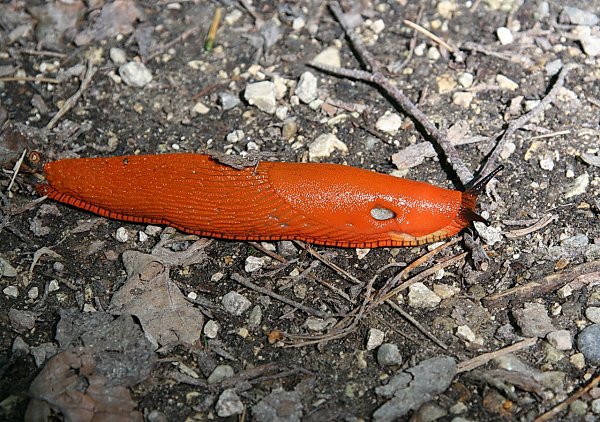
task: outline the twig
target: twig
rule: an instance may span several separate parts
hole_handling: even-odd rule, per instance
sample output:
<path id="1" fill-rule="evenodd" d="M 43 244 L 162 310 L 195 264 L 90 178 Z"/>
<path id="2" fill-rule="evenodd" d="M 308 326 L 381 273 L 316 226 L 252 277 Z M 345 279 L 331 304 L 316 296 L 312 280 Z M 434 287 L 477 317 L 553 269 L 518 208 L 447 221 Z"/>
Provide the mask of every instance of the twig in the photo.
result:
<path id="1" fill-rule="evenodd" d="M 398 61 L 389 66 L 388 69 L 390 72 L 398 74 L 410 61 L 412 59 L 417 43 L 417 31 L 413 29 L 413 35 L 409 43 L 409 49 L 408 53 L 406 57 L 402 62 Z M 421 5 L 418 10 L 417 15 L 415 21 L 418 24 L 421 20 L 424 8 Z"/>
<path id="2" fill-rule="evenodd" d="M 10 182 L 6 190 L 7 193 L 10 192 L 19 172 L 25 157 L 27 153 L 27 149 L 24 149 L 24 150 L 20 157 L 15 164 L 13 168 L 13 174 L 11 178 Z"/>
<path id="3" fill-rule="evenodd" d="M 522 229 L 513 230 L 503 233 L 508 238 L 517 238 L 534 232 L 542 229 L 547 226 L 553 222 L 558 220 L 558 215 L 549 215 L 540 219 L 534 224 L 526 228 Z"/>
<path id="4" fill-rule="evenodd" d="M 479 174 L 488 174 L 496 164 L 495 164 L 501 152 L 508 141 L 517 130 L 525 125 L 529 121 L 543 111 L 551 102 L 555 101 L 557 95 L 560 89 L 564 85 L 565 79 L 568 73 L 578 65 L 568 64 L 562 68 L 557 77 L 556 81 L 546 96 L 535 107 L 525 114 L 518 118 L 510 122 L 505 132 L 500 138 L 492 151 L 489 155 L 485 165 Z"/>
<path id="5" fill-rule="evenodd" d="M 0 77 L 0 82 L 24 82 L 28 81 L 35 82 L 40 82 L 54 84 L 60 84 L 61 82 L 60 80 L 52 78 L 41 77 L 19 76 L 17 77 Z"/>
<path id="6" fill-rule="evenodd" d="M 567 399 L 550 410 L 541 415 L 534 420 L 534 422 L 545 422 L 554 419 L 557 415 L 568 407 L 572 403 L 581 397 L 595 387 L 600 383 L 600 374 L 598 374 L 585 386 L 576 393 Z"/>
<path id="7" fill-rule="evenodd" d="M 63 106 L 50 121 L 46 126 L 46 130 L 51 130 L 61 117 L 65 114 L 72 108 L 73 108 L 83 93 L 88 87 L 96 71 L 94 67 L 91 59 L 88 60 L 86 72 L 83 80 L 79 88 L 76 93 L 66 100 Z"/>
<path id="8" fill-rule="evenodd" d="M 43 56 L 59 58 L 65 58 L 69 56 L 67 54 L 50 51 L 39 50 L 23 49 L 24 50 L 19 50 L 20 53 L 31 55 L 39 56 Z"/>
<path id="9" fill-rule="evenodd" d="M 519 303 L 532 298 L 543 296 L 557 290 L 570 283 L 575 287 L 581 288 L 583 285 L 598 284 L 600 281 L 600 261 L 598 260 L 579 265 L 562 271 L 561 272 L 548 275 L 537 281 L 530 282 L 524 285 L 515 287 L 483 298 L 483 302 L 486 307 L 497 307 L 505 304 L 510 301 L 514 304 Z"/>
<path id="10" fill-rule="evenodd" d="M 217 32 L 221 21 L 222 15 L 222 8 L 218 6 L 215 10 L 213 18 L 210 25 L 208 34 L 204 45 L 204 49 L 209 52 L 213 49 L 216 37 Z"/>
<path id="11" fill-rule="evenodd" d="M 404 24 L 426 36 L 426 37 L 430 39 L 437 44 L 441 46 L 453 54 L 456 50 L 456 48 L 452 46 L 434 34 L 429 31 L 418 24 L 406 19 L 402 21 Z"/>
<path id="12" fill-rule="evenodd" d="M 332 269 L 348 279 L 350 281 L 355 284 L 360 285 L 365 284 L 363 282 L 336 264 L 328 260 L 315 250 L 308 244 L 298 241 L 293 241 L 305 250 L 311 255 Z"/>
<path id="13" fill-rule="evenodd" d="M 411 315 L 406 312 L 399 306 L 391 300 L 386 300 L 385 303 L 397 312 L 404 318 L 412 324 L 423 334 L 433 342 L 444 350 L 448 350 L 448 346 L 441 341 L 430 332 L 424 327 L 415 319 Z"/>
<path id="14" fill-rule="evenodd" d="M 189 37 L 196 34 L 201 29 L 197 26 L 195 26 L 186 30 L 172 40 L 160 46 L 154 51 L 146 57 L 143 58 L 143 61 L 146 63 L 164 51 L 168 49 L 177 44 L 182 43 Z"/>
<path id="15" fill-rule="evenodd" d="M 481 366 L 498 357 L 524 349 L 535 345 L 538 339 L 536 338 L 527 338 L 527 339 L 504 348 L 491 352 L 485 353 L 468 360 L 462 362 L 457 365 L 457 373 L 468 372 Z"/>
<path id="16" fill-rule="evenodd" d="M 288 260 L 286 259 L 282 256 L 278 254 L 263 247 L 260 243 L 251 241 L 249 242 L 248 242 L 251 246 L 267 255 L 272 258 L 282 263 L 287 263 Z"/>
<path id="17" fill-rule="evenodd" d="M 326 313 L 306 306 L 280 295 L 260 286 L 256 285 L 246 278 L 236 273 L 231 274 L 231 279 L 246 287 L 247 287 L 257 292 L 268 296 L 274 299 L 306 312 L 308 314 L 316 316 L 321 318 L 325 318 L 332 315 Z"/>

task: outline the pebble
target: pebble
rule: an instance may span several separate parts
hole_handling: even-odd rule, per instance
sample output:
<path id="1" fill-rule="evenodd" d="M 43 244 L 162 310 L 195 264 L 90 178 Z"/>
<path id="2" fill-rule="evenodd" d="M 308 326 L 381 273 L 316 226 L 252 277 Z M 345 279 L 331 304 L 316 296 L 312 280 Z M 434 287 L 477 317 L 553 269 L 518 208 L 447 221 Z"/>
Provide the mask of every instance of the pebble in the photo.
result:
<path id="1" fill-rule="evenodd" d="M 585 356 L 581 353 L 576 353 L 569 358 L 569 362 L 576 368 L 580 370 L 584 368 L 586 364 L 585 361 Z"/>
<path id="2" fill-rule="evenodd" d="M 203 332 L 205 336 L 211 339 L 212 339 L 216 338 L 218 334 L 219 326 L 217 322 L 213 320 L 209 320 L 205 325 L 203 329 Z"/>
<path id="3" fill-rule="evenodd" d="M 427 52 L 427 58 L 431 60 L 436 61 L 440 59 L 441 55 L 437 47 L 432 46 L 432 47 L 429 48 Z"/>
<path id="4" fill-rule="evenodd" d="M 39 297 L 39 289 L 36 285 L 29 290 L 27 294 L 29 299 L 35 300 L 36 299 Z"/>
<path id="5" fill-rule="evenodd" d="M 319 332 L 323 331 L 331 325 L 336 323 L 335 318 L 330 318 L 326 319 L 315 317 L 310 316 L 305 320 L 305 325 L 310 331 Z"/>
<path id="6" fill-rule="evenodd" d="M 211 373 L 207 379 L 208 384 L 215 384 L 233 376 L 234 375 L 234 371 L 232 367 L 228 365 L 217 365 Z"/>
<path id="7" fill-rule="evenodd" d="M 209 108 L 201 102 L 196 102 L 191 110 L 195 113 L 202 115 L 208 114 L 210 112 L 210 108 Z"/>
<path id="8" fill-rule="evenodd" d="M 262 315 L 263 317 L 262 309 L 259 305 L 255 305 L 252 309 L 249 315 L 248 320 L 248 325 L 252 328 L 259 327 L 262 321 Z"/>
<path id="9" fill-rule="evenodd" d="M 498 38 L 498 39 L 502 45 L 506 45 L 510 44 L 514 41 L 514 37 L 511 30 L 509 28 L 505 27 L 500 27 L 496 30 L 496 34 Z"/>
<path id="10" fill-rule="evenodd" d="M 421 282 L 418 282 L 409 287 L 408 302 L 411 307 L 420 308 L 432 308 L 438 305 L 441 301 L 440 297 Z"/>
<path id="11" fill-rule="evenodd" d="M 307 71 L 302 74 L 296 87 L 295 93 L 303 103 L 307 104 L 318 98 L 317 97 L 317 79 L 312 73 Z"/>
<path id="12" fill-rule="evenodd" d="M 507 77 L 499 73 L 496 77 L 496 81 L 498 84 L 500 88 L 512 91 L 516 90 L 519 86 L 518 84 Z"/>
<path id="13" fill-rule="evenodd" d="M 292 28 L 294 31 L 298 31 L 302 29 L 303 29 L 306 24 L 305 18 L 301 16 L 297 16 L 299 17 L 294 18 L 292 22 Z"/>
<path id="14" fill-rule="evenodd" d="M 541 158 L 540 159 L 539 163 L 540 167 L 544 170 L 551 171 L 554 169 L 555 165 L 552 154 L 551 153 L 547 153 Z"/>
<path id="15" fill-rule="evenodd" d="M 252 407 L 252 420 L 258 422 L 300 422 L 303 415 L 303 406 L 301 400 L 301 394 L 297 391 L 293 391 L 275 390 Z"/>
<path id="16" fill-rule="evenodd" d="M 583 35 L 578 38 L 581 44 L 584 52 L 587 56 L 591 57 L 595 57 L 600 55 L 600 37 L 588 35 Z"/>
<path id="17" fill-rule="evenodd" d="M 238 9 L 234 9 L 229 13 L 225 16 L 224 20 L 227 25 L 232 26 L 238 22 L 242 17 L 243 15 L 242 11 Z"/>
<path id="18" fill-rule="evenodd" d="M 35 325 L 36 315 L 34 312 L 23 310 L 19 310 L 13 308 L 9 310 L 8 315 L 10 322 L 11 328 L 12 328 L 19 333 L 23 333 L 29 331 L 33 329 Z"/>
<path id="19" fill-rule="evenodd" d="M 455 92 L 452 97 L 452 100 L 453 104 L 457 105 L 463 108 L 468 108 L 472 102 L 475 96 L 476 95 L 472 92 Z"/>
<path id="20" fill-rule="evenodd" d="M 278 253 L 284 256 L 293 256 L 297 254 L 298 252 L 298 248 L 296 247 L 292 241 L 286 241 L 288 240 L 284 241 L 277 242 L 276 247 Z"/>
<path id="21" fill-rule="evenodd" d="M 14 299 L 18 298 L 19 292 L 17 287 L 12 285 L 10 285 L 3 289 L 3 293 L 7 296 Z"/>
<path id="22" fill-rule="evenodd" d="M 240 414 L 244 411 L 244 406 L 242 402 L 234 389 L 227 389 L 222 392 L 217 401 L 215 408 L 216 412 L 219 417 L 224 418 Z"/>
<path id="23" fill-rule="evenodd" d="M 244 268 L 246 272 L 251 273 L 256 271 L 259 270 L 265 266 L 266 262 L 264 257 L 248 256 L 245 261 L 245 265 Z"/>
<path id="24" fill-rule="evenodd" d="M 109 50 L 109 54 L 110 58 L 115 65 L 120 66 L 126 63 L 127 59 L 125 50 L 122 49 L 117 47 L 114 47 Z"/>
<path id="25" fill-rule="evenodd" d="M 565 190 L 564 199 L 568 199 L 572 197 L 580 195 L 586 192 L 590 182 L 589 174 L 586 172 L 576 178 L 573 183 L 568 186 Z"/>
<path id="26" fill-rule="evenodd" d="M 378 19 L 373 22 L 372 23 L 369 27 L 375 34 L 380 34 L 385 28 L 385 24 L 383 20 L 382 19 Z"/>
<path id="27" fill-rule="evenodd" d="M 336 67 L 341 67 L 341 63 L 340 52 L 337 47 L 332 46 L 327 48 L 318 54 L 313 60 L 313 62 L 329 66 Z"/>
<path id="28" fill-rule="evenodd" d="M 129 239 L 129 234 L 126 228 L 124 227 L 119 227 L 116 231 L 115 235 L 115 239 L 119 242 L 122 243 L 126 243 Z"/>
<path id="29" fill-rule="evenodd" d="M 15 268 L 9 263 L 9 261 L 1 257 L 0 258 L 0 277 L 15 277 L 17 276 L 17 272 Z"/>
<path id="30" fill-rule="evenodd" d="M 51 280 L 48 285 L 48 291 L 51 292 L 58 291 L 60 288 L 59 284 L 57 280 Z"/>
<path id="31" fill-rule="evenodd" d="M 460 293 L 460 287 L 451 285 L 443 284 L 434 284 L 433 287 L 433 291 L 442 299 L 446 299 L 454 296 L 459 293 Z"/>
<path id="32" fill-rule="evenodd" d="M 567 21 L 572 24 L 579 25 L 593 26 L 597 24 L 599 20 L 598 16 L 590 12 L 574 7 L 568 6 L 564 6 L 561 15 L 561 21 Z"/>
<path id="33" fill-rule="evenodd" d="M 126 85 L 138 88 L 142 88 L 148 84 L 153 79 L 152 74 L 148 68 L 142 63 L 131 61 L 124 64 L 119 67 L 119 74 L 123 81 Z"/>
<path id="34" fill-rule="evenodd" d="M 142 231 L 138 231 L 138 239 L 140 243 L 142 243 L 146 242 L 149 238 L 149 236 L 145 233 Z"/>
<path id="35" fill-rule="evenodd" d="M 444 417 L 449 413 L 446 409 L 434 401 L 430 401 L 422 405 L 413 415 L 410 420 L 417 422 L 433 422 Z"/>
<path id="36" fill-rule="evenodd" d="M 331 133 L 327 133 L 321 135 L 311 142 L 308 148 L 309 152 L 309 158 L 311 161 L 320 158 L 325 158 L 330 156 L 334 151 L 338 150 L 344 153 L 348 153 L 348 147 L 333 134 Z"/>
<path id="37" fill-rule="evenodd" d="M 459 76 L 458 81 L 460 85 L 464 88 L 468 88 L 472 86 L 474 79 L 474 75 L 470 73 L 466 72 L 464 72 Z"/>
<path id="38" fill-rule="evenodd" d="M 600 414 L 600 398 L 599 398 L 591 401 L 591 408 L 592 412 L 596 414 Z"/>
<path id="39" fill-rule="evenodd" d="M 302 283 L 298 283 L 293 286 L 293 290 L 294 294 L 297 298 L 302 300 L 306 298 L 308 287 L 306 284 Z"/>
<path id="40" fill-rule="evenodd" d="M 437 89 L 438 93 L 443 94 L 451 91 L 455 88 L 457 84 L 453 75 L 449 74 L 442 74 L 436 78 Z"/>
<path id="41" fill-rule="evenodd" d="M 559 350 L 572 350 L 572 340 L 570 332 L 567 330 L 557 330 L 547 334 L 546 338 L 550 344 L 554 347 Z"/>
<path id="42" fill-rule="evenodd" d="M 358 248 L 354 251 L 356 251 L 357 257 L 358 260 L 362 260 L 368 255 L 371 250 L 370 248 Z M 374 211 L 373 209 L 372 212 Z"/>
<path id="43" fill-rule="evenodd" d="M 488 226 L 481 222 L 475 222 L 474 225 L 478 233 L 485 242 L 487 244 L 492 246 L 497 243 L 502 241 L 502 232 L 498 229 L 492 226 Z"/>
<path id="44" fill-rule="evenodd" d="M 469 342 L 474 342 L 478 339 L 476 335 L 469 326 L 465 325 L 461 325 L 457 327 L 456 333 L 457 337 L 458 337 L 463 340 Z"/>
<path id="45" fill-rule="evenodd" d="M 582 400 L 575 400 L 570 404 L 569 409 L 569 414 L 576 417 L 578 419 L 585 415 L 587 411 L 587 407 L 588 407 L 587 403 Z"/>
<path id="46" fill-rule="evenodd" d="M 386 111 L 383 116 L 378 119 L 375 126 L 378 130 L 387 133 L 394 133 L 398 131 L 402 125 L 402 119 L 397 113 L 389 112 L 391 111 Z"/>
<path id="47" fill-rule="evenodd" d="M 585 311 L 585 315 L 587 319 L 594 323 L 600 324 L 600 307 L 596 307 L 592 306 L 593 307 L 588 307 Z"/>
<path id="48" fill-rule="evenodd" d="M 577 249 L 585 247 L 589 244 L 589 239 L 587 235 L 582 233 L 566 238 L 561 241 L 561 246 L 568 248 Z"/>
<path id="49" fill-rule="evenodd" d="M 226 92 L 223 92 L 218 94 L 219 99 L 219 103 L 220 103 L 223 110 L 229 110 L 234 108 L 238 105 L 239 105 L 241 101 L 239 97 L 239 96 Z"/>
<path id="50" fill-rule="evenodd" d="M 552 76 L 556 75 L 560 71 L 563 66 L 563 63 L 561 59 L 557 59 L 546 63 L 545 68 L 546 73 L 548 76 Z"/>
<path id="51" fill-rule="evenodd" d="M 595 365 L 600 364 L 600 324 L 593 324 L 582 330 L 577 337 L 577 346 L 579 350 L 585 356 L 585 360 Z"/>
<path id="52" fill-rule="evenodd" d="M 226 311 L 233 315 L 237 315 L 238 316 L 245 312 L 251 305 L 251 302 L 244 296 L 234 291 L 231 291 L 224 295 L 222 299 L 222 303 Z"/>
<path id="53" fill-rule="evenodd" d="M 388 343 L 383 343 L 379 348 L 377 352 L 377 359 L 378 363 L 382 366 L 387 366 L 400 365 L 402 362 L 402 357 L 396 344 Z"/>
<path id="54" fill-rule="evenodd" d="M 368 351 L 373 350 L 382 345 L 385 337 L 385 333 L 381 330 L 374 328 L 370 328 L 368 334 L 366 347 Z"/>
<path id="55" fill-rule="evenodd" d="M 259 109 L 267 113 L 272 114 L 276 111 L 276 96 L 274 83 L 269 81 L 262 81 L 259 82 L 248 84 L 244 92 L 244 97 L 250 105 L 254 105 Z"/>
<path id="56" fill-rule="evenodd" d="M 524 336 L 531 337 L 543 337 L 550 332 L 555 331 L 555 329 L 544 305 L 530 302 L 525 304 L 523 309 L 517 309 L 512 312 Z"/>
<path id="57" fill-rule="evenodd" d="M 279 120 L 284 121 L 288 118 L 289 111 L 288 107 L 284 106 L 278 106 L 275 111 L 275 115 Z M 286 138 L 284 135 L 284 139 L 288 139 L 290 138 Z M 283 133 L 283 129 L 282 127 L 282 131 Z"/>

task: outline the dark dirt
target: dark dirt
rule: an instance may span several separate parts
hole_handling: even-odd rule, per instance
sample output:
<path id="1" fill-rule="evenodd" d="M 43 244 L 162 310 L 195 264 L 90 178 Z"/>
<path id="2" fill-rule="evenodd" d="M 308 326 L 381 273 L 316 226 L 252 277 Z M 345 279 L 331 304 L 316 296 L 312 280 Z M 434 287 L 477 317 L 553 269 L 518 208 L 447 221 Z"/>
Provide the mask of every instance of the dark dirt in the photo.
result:
<path id="1" fill-rule="evenodd" d="M 583 328 L 596 322 L 589 310 L 599 306 L 599 268 L 586 267 L 552 291 L 494 302 L 494 294 L 600 259 L 600 171 L 593 161 L 600 148 L 600 61 L 583 50 L 577 31 L 587 27 L 598 38 L 598 23 L 578 27 L 564 19 L 562 4 L 529 1 L 415 2 L 342 2 L 343 9 L 355 19 L 367 49 L 385 65 L 406 59 L 414 33 L 401 19 L 417 21 L 442 39 L 462 49 L 462 61 L 443 49 L 429 50 L 436 45 L 423 35 L 416 35 L 416 53 L 398 74 L 386 74 L 441 129 L 463 121 L 476 142 L 456 147 L 469 170 L 476 174 L 507 124 L 526 111 L 525 102 L 542 98 L 555 81 L 548 65 L 556 60 L 580 65 L 569 73 L 563 90 L 550 107 L 509 139 L 515 149 L 500 158 L 505 167 L 492 191 L 480 198 L 479 211 L 485 211 L 497 235 L 530 226 L 543 217 L 554 216 L 551 224 L 518 237 L 501 235 L 498 242 L 487 246 L 488 262 L 476 269 L 470 256 L 420 281 L 427 286 L 453 286 L 455 291 L 431 307 L 417 307 L 406 290 L 392 299 L 449 349 L 443 350 L 387 304 L 368 311 L 348 335 L 309 345 L 318 333 L 306 327 L 308 314 L 237 283 L 230 276 L 237 272 L 258 285 L 314 309 L 335 315 L 336 321 L 361 304 L 366 295 L 340 273 L 322 264 L 298 278 L 316 259 L 298 246 L 286 254 L 276 245 L 289 265 L 274 275 L 280 263 L 269 258 L 257 272 L 244 271 L 248 256 L 266 258 L 265 252 L 246 242 L 211 241 L 189 260 L 157 258 L 172 282 L 219 328 L 214 340 L 199 332 L 203 326 L 187 327 L 198 341 L 155 344 L 156 362 L 135 384 L 121 384 L 92 365 L 85 365 L 100 392 L 127 387 L 132 399 L 109 410 L 129 419 L 144 418 L 150 421 L 219 419 L 217 399 L 228 388 L 235 388 L 243 407 L 228 420 L 269 420 L 256 404 L 271 394 L 280 402 L 279 420 L 371 420 L 374 412 L 388 400 L 374 391 L 395 375 L 432 357 L 451 356 L 459 363 L 522 341 L 528 325 L 514 315 L 525 301 L 543 304 L 554 330 L 567 330 L 574 345 L 559 351 L 542 332 L 537 343 L 514 354 L 531 368 L 512 369 L 522 378 L 491 377 L 489 371 L 506 368 L 496 361 L 456 375 L 448 389 L 428 401 L 442 409 L 442 420 L 531 420 L 570 397 L 594 378 L 597 363 L 583 359 L 575 339 Z M 306 65 L 326 47 L 338 46 L 344 68 L 361 68 L 339 24 L 320 2 L 255 1 L 252 14 L 237 1 L 119 2 L 120 36 L 97 24 L 104 2 L 8 2 L 0 6 L 0 114 L 7 113 L 0 142 L 1 173 L 0 257 L 17 271 L 0 278 L 0 419 L 23 420 L 31 396 L 30 385 L 52 356 L 52 352 L 36 364 L 31 349 L 46 343 L 55 343 L 62 310 L 73 308 L 88 313 L 111 311 L 111 298 L 133 275 L 126 273 L 121 256 L 127 249 L 151 254 L 161 237 L 153 232 L 139 240 L 146 226 L 109 220 L 50 201 L 38 203 L 33 178 L 22 170 L 8 193 L 14 161 L 25 147 L 42 152 L 45 159 L 209 151 L 239 153 L 257 150 L 270 160 L 307 161 L 309 146 L 320 134 L 333 133 L 347 146 L 348 152 L 335 151 L 317 161 L 345 164 L 387 173 L 397 170 L 390 156 L 410 145 L 430 139 L 375 86 L 328 75 Z M 365 283 L 388 263 L 411 263 L 429 250 L 425 247 L 373 249 L 363 258 L 353 249 L 315 247 L 327 259 Z M 284 120 L 245 102 L 243 93 L 249 83 L 285 78 L 288 90 L 276 103 L 289 109 Z M 460 190 L 458 180 L 441 155 L 403 173 L 409 178 Z M 124 50 L 128 61 L 144 61 L 153 79 L 141 89 L 124 84 L 108 51 L 115 46 Z M 558 414 L 561 420 L 595 420 L 600 410 L 600 389 L 592 389 Z M 378 364 L 377 349 L 367 351 L 367 338 L 374 327 L 385 332 L 385 342 L 397 345 L 403 362 L 386 367 Z M 47 133 L 42 130 L 80 85 L 89 59 L 97 70 L 78 102 Z M 306 70 L 317 76 L 319 103 L 305 104 L 292 98 L 294 86 Z M 226 18 L 239 9 L 239 20 L 221 23 L 213 52 L 202 49 L 217 4 Z M 78 345 L 93 357 L 106 352 L 117 361 L 128 353 L 80 334 Z M 252 305 L 239 316 L 225 311 L 220 299 L 231 290 L 243 294 Z M 462 240 L 415 269 L 413 275 L 470 249 Z M 376 122 L 388 110 L 402 115 L 402 128 L 394 134 L 377 130 Z M 8 316 L 11 309 L 36 311 L 34 327 L 20 327 Z M 235 381 L 205 382 L 217 364 L 232 366 Z M 495 31 L 504 25 L 513 28 L 514 42 L 502 46 Z M 166 250 L 182 253 L 196 240 L 184 237 Z M 243 101 L 224 111 L 220 94 L 230 93 Z M 393 267 L 383 272 L 372 288 L 379 289 L 400 269 Z M 58 79 L 58 84 L 9 79 L 35 75 Z M 598 15 L 597 1 L 579 1 L 571 5 Z M 63 405 L 48 399 L 53 409 L 43 417 L 58 421 Z M 472 103 L 461 107 L 453 94 L 472 91 Z M 588 276 L 582 286 L 560 289 L 577 275 Z M 513 91 L 498 85 L 498 73 L 517 83 Z M 429 421 L 426 407 L 402 417 Z M 258 304 L 263 318 L 255 327 L 247 319 Z M 285 140 L 282 127 L 294 121 L 298 132 Z M 30 272 L 35 253 L 45 246 L 57 255 L 45 253 Z M 586 173 L 588 182 L 578 194 L 567 195 Z M 235 130 L 243 130 L 244 138 L 234 143 L 226 137 Z M 458 83 L 464 72 L 475 77 L 471 87 Z M 341 104 L 367 107 L 355 113 L 333 106 Z M 167 43 L 194 27 L 196 31 L 164 48 Z M 277 20 L 276 38 L 263 29 Z M 143 317 L 133 319 L 149 337 Z M 447 74 L 452 86 L 443 88 L 440 76 Z M 461 335 L 462 325 L 471 329 L 473 337 Z M 521 95 L 524 101 L 511 109 L 511 101 Z M 562 382 L 545 382 L 551 372 Z M 464 47 L 473 42 L 487 53 Z M 91 27 L 96 35 L 78 39 Z M 295 394 L 277 397 L 278 388 Z M 69 77 L 65 71 L 82 66 Z M 330 122 L 344 112 L 347 118 Z"/>

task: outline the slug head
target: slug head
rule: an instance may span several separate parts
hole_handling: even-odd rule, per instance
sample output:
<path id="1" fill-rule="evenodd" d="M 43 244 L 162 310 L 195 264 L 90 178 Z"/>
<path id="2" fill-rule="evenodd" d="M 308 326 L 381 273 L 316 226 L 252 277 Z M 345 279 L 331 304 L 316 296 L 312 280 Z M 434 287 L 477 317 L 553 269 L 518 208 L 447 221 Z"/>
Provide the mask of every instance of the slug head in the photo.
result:
<path id="1" fill-rule="evenodd" d="M 466 190 L 463 194 L 463 199 L 459 218 L 465 222 L 465 226 L 476 221 L 489 225 L 490 222 L 475 212 L 477 197 L 481 194 L 486 186 L 498 173 L 504 169 L 504 165 L 499 165 L 499 166 L 486 175 L 478 179 L 474 179 L 468 186 Z"/>

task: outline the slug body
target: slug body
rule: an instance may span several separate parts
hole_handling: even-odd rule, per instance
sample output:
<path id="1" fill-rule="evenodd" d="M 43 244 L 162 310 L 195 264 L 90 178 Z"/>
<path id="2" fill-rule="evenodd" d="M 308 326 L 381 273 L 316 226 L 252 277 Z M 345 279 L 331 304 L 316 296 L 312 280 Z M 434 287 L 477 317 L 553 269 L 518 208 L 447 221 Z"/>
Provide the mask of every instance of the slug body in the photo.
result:
<path id="1" fill-rule="evenodd" d="M 219 238 L 241 240 L 275 240 L 294 239 L 327 246 L 368 248 L 390 246 L 412 246 L 439 240 L 456 234 L 475 220 L 481 219 L 474 211 L 478 191 L 462 192 L 343 165 L 314 163 L 259 162 L 256 166 L 238 169 L 219 163 L 209 156 L 197 154 L 166 154 L 158 155 L 71 159 L 50 162 L 44 166 L 47 183 L 38 185 L 36 191 L 55 200 L 110 218 L 133 222 L 171 226 L 184 232 Z"/>

